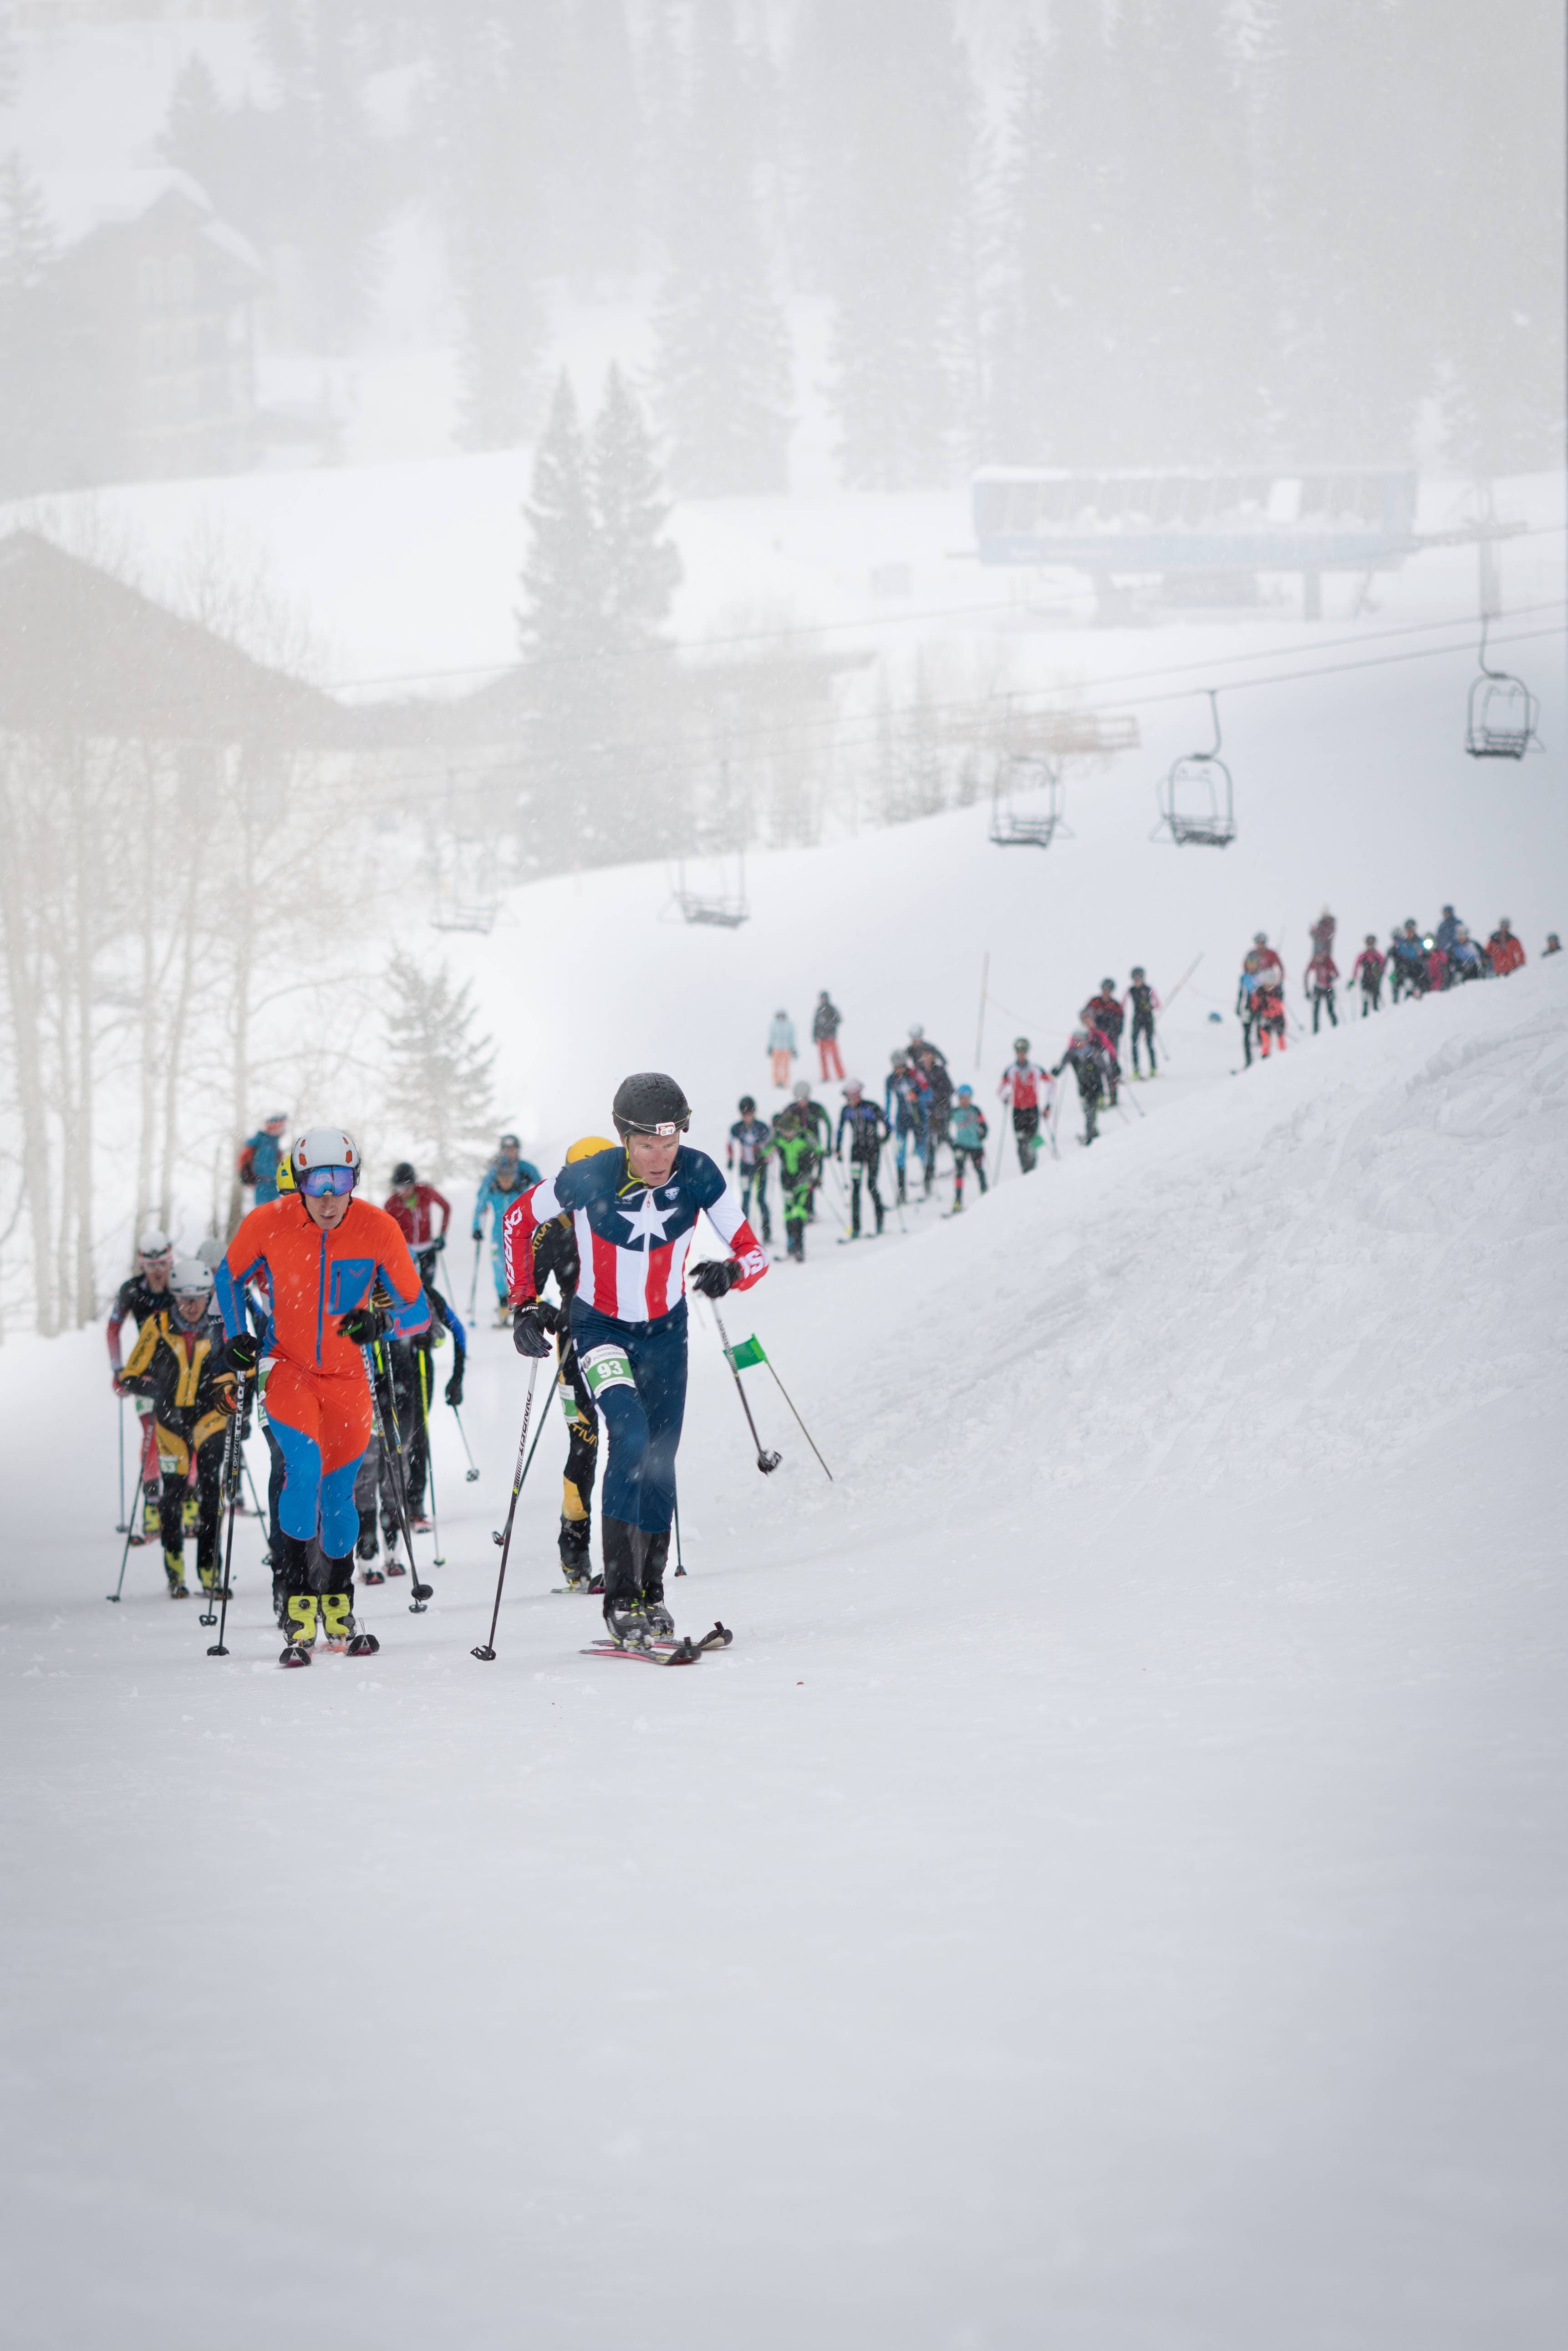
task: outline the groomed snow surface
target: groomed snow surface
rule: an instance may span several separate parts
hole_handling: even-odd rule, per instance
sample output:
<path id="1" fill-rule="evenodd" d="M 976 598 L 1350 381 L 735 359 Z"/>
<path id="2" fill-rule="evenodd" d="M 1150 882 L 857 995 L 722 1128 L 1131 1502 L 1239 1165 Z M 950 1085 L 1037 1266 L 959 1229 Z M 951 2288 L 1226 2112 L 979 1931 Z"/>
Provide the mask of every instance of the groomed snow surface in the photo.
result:
<path id="1" fill-rule="evenodd" d="M 834 1469 L 830 1489 L 760 1371 L 747 1374 L 779 1473 L 758 1479 L 706 1309 L 695 1309 L 681 1621 L 734 1625 L 735 1648 L 681 1673 L 579 1655 L 596 1612 L 550 1590 L 559 1431 L 525 1495 L 496 1664 L 478 1664 L 525 1384 L 505 1333 L 477 1334 L 466 1417 L 485 1476 L 471 1487 L 444 1415 L 436 1453 L 447 1567 L 422 1619 L 393 1586 L 367 1597 L 382 1655 L 280 1674 L 254 1520 L 241 1522 L 227 1663 L 140 1552 L 111 1610 L 114 1421 L 98 1333 L 6 1346 L 0 1382 L 12 1466 L 5 1621 L 8 2339 L 28 2346 L 646 2351 L 1425 2351 L 1556 2344 L 1562 2319 L 1563 1236 L 1568 1139 L 1568 987 L 1561 962 L 1355 1024 L 1245 1077 L 1140 1089 L 1152 1114 L 1018 1179 L 957 1223 L 922 1208 L 898 1237 L 779 1270 L 729 1316 L 732 1337 L 758 1328 Z"/>

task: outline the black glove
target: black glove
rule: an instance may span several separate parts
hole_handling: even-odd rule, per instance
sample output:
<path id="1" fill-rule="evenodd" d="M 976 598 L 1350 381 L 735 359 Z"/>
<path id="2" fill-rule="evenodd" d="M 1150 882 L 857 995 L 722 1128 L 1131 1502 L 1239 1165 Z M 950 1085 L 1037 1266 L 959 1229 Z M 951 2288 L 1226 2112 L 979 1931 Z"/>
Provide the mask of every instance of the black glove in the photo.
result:
<path id="1" fill-rule="evenodd" d="M 709 1259 L 699 1262 L 691 1274 L 692 1286 L 703 1296 L 714 1300 L 724 1297 L 740 1278 L 741 1270 L 737 1261 L 732 1259 L 725 1260 Z"/>
<path id="2" fill-rule="evenodd" d="M 254 1372 L 259 1360 L 259 1343 L 250 1332 L 244 1332 L 228 1341 L 223 1354 L 223 1368 L 235 1373 L 248 1374 Z"/>
<path id="3" fill-rule="evenodd" d="M 476 1227 L 472 1233 L 471 1238 L 476 1244 L 479 1244 L 482 1240 L 483 1237 L 481 1230 Z"/>
<path id="4" fill-rule="evenodd" d="M 562 1329 L 565 1318 L 563 1310 L 552 1301 L 540 1298 L 533 1301 L 532 1311 L 537 1316 L 540 1325 L 547 1332 L 557 1333 Z"/>
<path id="5" fill-rule="evenodd" d="M 371 1343 L 377 1336 L 379 1317 L 376 1309 L 367 1302 L 355 1307 L 341 1318 L 338 1325 L 340 1335 L 358 1345 Z"/>
<path id="6" fill-rule="evenodd" d="M 463 1369 L 460 1364 L 452 1374 L 444 1386 L 444 1398 L 448 1405 L 454 1407 L 459 1406 L 463 1399 Z"/>
<path id="7" fill-rule="evenodd" d="M 540 1318 L 539 1309 L 537 1304 L 524 1307 L 517 1311 L 513 1325 L 513 1343 L 519 1354 L 535 1359 L 546 1357 L 550 1353 L 549 1343 Z"/>
<path id="8" fill-rule="evenodd" d="M 445 1235 L 444 1231 L 433 1238 L 426 1246 L 431 1252 L 439 1252 L 444 1249 Z"/>

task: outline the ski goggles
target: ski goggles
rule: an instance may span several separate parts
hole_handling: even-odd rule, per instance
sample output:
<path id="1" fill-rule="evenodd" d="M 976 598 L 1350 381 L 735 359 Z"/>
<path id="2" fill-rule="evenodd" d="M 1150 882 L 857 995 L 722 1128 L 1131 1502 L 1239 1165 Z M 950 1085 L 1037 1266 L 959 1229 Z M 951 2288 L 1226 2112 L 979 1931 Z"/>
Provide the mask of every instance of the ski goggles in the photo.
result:
<path id="1" fill-rule="evenodd" d="M 674 1137 L 686 1131 L 690 1123 L 689 1115 L 681 1121 L 647 1123 L 622 1119 L 620 1123 L 624 1134 L 665 1139 Z"/>
<path id="2" fill-rule="evenodd" d="M 350 1166 L 334 1165 L 319 1166 L 308 1170 L 297 1178 L 297 1189 L 307 1197 L 320 1197 L 331 1194 L 345 1196 L 354 1191 L 358 1172 Z"/>

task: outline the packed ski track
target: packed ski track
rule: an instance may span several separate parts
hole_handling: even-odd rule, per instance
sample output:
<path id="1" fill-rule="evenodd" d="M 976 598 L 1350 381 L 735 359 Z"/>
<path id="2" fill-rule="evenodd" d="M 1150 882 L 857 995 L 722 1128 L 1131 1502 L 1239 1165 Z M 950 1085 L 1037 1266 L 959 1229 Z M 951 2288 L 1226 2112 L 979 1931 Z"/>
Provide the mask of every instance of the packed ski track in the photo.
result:
<path id="1" fill-rule="evenodd" d="M 6 1681 L 7 2202 L 23 2257 L 5 2285 L 11 2340 L 40 2346 L 514 2346 L 947 2351 L 1548 2345 L 1561 2317 L 1562 1545 L 1568 993 L 1561 963 L 1358 1022 L 1237 1080 L 1195 1020 L 1187 1073 L 1147 1087 L 1092 1152 L 1060 1126 L 1061 1155 L 946 1224 L 925 1204 L 880 1243 L 811 1253 L 727 1309 L 732 1338 L 756 1327 L 834 1474 L 829 1486 L 762 1368 L 746 1376 L 778 1473 L 759 1479 L 707 1310 L 695 1301 L 677 1623 L 733 1625 L 735 1646 L 660 1678 L 584 1655 L 596 1604 L 554 1590 L 555 1437 L 525 1489 L 494 1664 L 481 1663 L 524 1382 L 505 1332 L 476 1332 L 465 1417 L 484 1474 L 471 1485 L 449 1421 L 435 1435 L 443 1568 L 424 1617 L 391 1584 L 363 1599 L 382 1655 L 280 1674 L 255 1519 L 240 1521 L 226 1661 L 139 1552 L 114 1609 L 114 1413 L 97 1331 L 0 1352 L 16 1480 L 0 1660 Z"/>

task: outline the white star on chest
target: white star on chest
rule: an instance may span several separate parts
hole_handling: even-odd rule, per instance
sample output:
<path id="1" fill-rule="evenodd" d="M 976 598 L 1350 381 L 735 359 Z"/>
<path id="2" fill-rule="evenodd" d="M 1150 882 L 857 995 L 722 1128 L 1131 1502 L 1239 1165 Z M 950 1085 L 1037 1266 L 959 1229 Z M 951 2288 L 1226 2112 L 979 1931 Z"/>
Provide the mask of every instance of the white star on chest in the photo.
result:
<path id="1" fill-rule="evenodd" d="M 662 1244 L 665 1238 L 667 1226 L 676 1212 L 674 1208 L 662 1212 L 655 1206 L 652 1191 L 645 1193 L 635 1213 L 623 1209 L 620 1212 L 629 1228 L 630 1238 L 624 1246 L 640 1247 L 651 1251 L 656 1242 Z"/>

